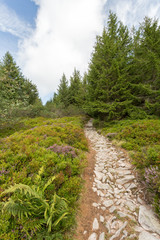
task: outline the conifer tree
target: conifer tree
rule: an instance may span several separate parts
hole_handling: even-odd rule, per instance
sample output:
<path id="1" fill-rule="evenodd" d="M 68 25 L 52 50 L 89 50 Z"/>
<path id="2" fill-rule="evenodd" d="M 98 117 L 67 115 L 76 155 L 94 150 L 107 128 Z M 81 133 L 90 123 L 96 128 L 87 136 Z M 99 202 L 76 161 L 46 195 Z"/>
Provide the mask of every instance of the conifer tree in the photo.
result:
<path id="1" fill-rule="evenodd" d="M 83 93 L 81 77 L 80 72 L 77 70 L 75 68 L 73 74 L 70 79 L 69 96 L 69 103 L 73 105 L 80 106 L 82 105 L 83 101 Z"/>
<path id="2" fill-rule="evenodd" d="M 13 58 L 9 52 L 7 52 L 4 57 L 3 60 L 0 65 L 0 85 L 1 95 L 5 100 L 10 102 L 10 104 L 18 103 L 22 103 L 26 105 L 30 104 L 34 104 L 34 103 L 38 98 L 38 92 L 36 86 L 33 84 L 27 79 L 25 79 L 16 63 Z"/>
<path id="3" fill-rule="evenodd" d="M 153 20 L 146 17 L 143 22 L 134 36 L 133 47 L 133 51 L 134 55 L 133 60 L 131 67 L 132 67 L 131 72 L 131 81 L 134 82 L 134 93 L 137 97 L 138 101 L 136 104 L 140 106 L 147 114 L 151 114 L 160 115 L 160 109 L 159 111 L 160 105 L 160 28 L 158 25 L 158 20 Z"/>
<path id="4" fill-rule="evenodd" d="M 127 28 L 120 22 L 118 22 L 116 15 L 110 12 L 108 21 L 107 28 L 104 28 L 102 36 L 98 36 L 96 44 L 94 50 L 89 68 L 88 75 L 88 102 L 85 108 L 88 113 L 94 116 L 98 116 L 102 119 L 118 119 L 124 117 L 128 115 L 128 110 L 132 102 L 132 96 L 130 90 L 129 83 L 127 80 L 128 68 L 128 64 L 130 56 L 130 41 L 129 32 Z"/>
<path id="5" fill-rule="evenodd" d="M 68 82 L 64 73 L 61 79 L 60 78 L 60 83 L 58 87 L 58 91 L 57 96 L 59 102 L 64 104 L 64 105 L 66 108 L 69 104 L 69 93 L 68 86 Z"/>

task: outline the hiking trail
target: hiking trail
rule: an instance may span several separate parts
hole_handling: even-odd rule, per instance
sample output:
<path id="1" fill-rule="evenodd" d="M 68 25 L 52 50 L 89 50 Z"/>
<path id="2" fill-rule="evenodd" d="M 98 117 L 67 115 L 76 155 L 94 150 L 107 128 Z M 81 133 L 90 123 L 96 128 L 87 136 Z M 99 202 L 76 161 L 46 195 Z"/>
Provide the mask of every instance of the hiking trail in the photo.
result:
<path id="1" fill-rule="evenodd" d="M 84 172 L 85 188 L 82 198 L 78 219 L 77 233 L 74 238 L 77 240 L 121 240 L 125 239 L 138 240 L 160 240 L 160 223 L 154 214 L 150 206 L 145 203 L 144 198 L 144 192 L 137 180 L 136 173 L 125 150 L 116 147 L 106 138 L 98 133 L 92 126 L 92 119 L 86 125 L 85 130 L 85 134 L 89 142 L 90 147 L 90 151 L 88 155 L 88 165 Z"/>

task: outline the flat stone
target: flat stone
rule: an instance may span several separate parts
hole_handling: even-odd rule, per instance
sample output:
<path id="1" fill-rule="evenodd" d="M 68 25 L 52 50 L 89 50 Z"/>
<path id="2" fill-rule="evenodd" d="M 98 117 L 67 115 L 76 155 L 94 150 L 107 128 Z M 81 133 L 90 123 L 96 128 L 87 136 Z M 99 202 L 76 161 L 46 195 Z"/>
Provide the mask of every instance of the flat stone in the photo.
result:
<path id="1" fill-rule="evenodd" d="M 111 231 L 110 224 L 107 222 L 105 226 L 107 229 L 109 234 Z"/>
<path id="2" fill-rule="evenodd" d="M 141 205 L 140 208 L 139 212 L 139 216 L 138 220 L 141 226 L 146 230 L 154 232 L 159 234 L 160 236 L 160 223 L 158 219 L 156 217 L 151 209 L 147 209 L 145 206 Z"/>
<path id="3" fill-rule="evenodd" d="M 97 183 L 97 188 L 100 189 L 107 190 L 105 189 L 109 190 L 111 187 L 110 188 L 109 184 L 98 182 Z"/>
<path id="4" fill-rule="evenodd" d="M 104 167 L 96 166 L 95 168 L 95 172 L 96 171 L 100 172 L 103 171 Z"/>
<path id="5" fill-rule="evenodd" d="M 97 218 L 94 218 L 92 229 L 93 230 L 98 230 L 99 228 L 99 224 Z"/>
<path id="6" fill-rule="evenodd" d="M 103 203 L 103 205 L 107 208 L 113 205 L 114 204 L 113 200 L 105 200 Z"/>
<path id="7" fill-rule="evenodd" d="M 159 238 L 157 238 L 148 232 L 144 231 L 142 232 L 141 232 L 139 236 L 139 240 L 159 240 Z"/>
<path id="8" fill-rule="evenodd" d="M 123 232 L 126 237 L 128 234 L 128 233 L 125 229 Z"/>
<path id="9" fill-rule="evenodd" d="M 114 207 L 113 205 L 109 210 L 110 213 L 113 213 L 116 209 L 115 205 Z"/>
<path id="10" fill-rule="evenodd" d="M 105 234 L 106 233 L 102 232 L 99 237 L 99 240 L 105 240 Z"/>
<path id="11" fill-rule="evenodd" d="M 99 196 L 104 197 L 104 193 L 102 191 L 98 190 L 97 193 Z"/>
<path id="12" fill-rule="evenodd" d="M 103 178 L 104 174 L 98 171 L 94 171 L 95 174 L 97 179 L 100 180 Z"/>
<path id="13" fill-rule="evenodd" d="M 93 187 L 92 188 L 93 192 L 96 192 L 97 190 L 97 188 Z"/>
<path id="14" fill-rule="evenodd" d="M 106 209 L 106 207 L 101 207 L 101 208 L 104 212 Z"/>
<path id="15" fill-rule="evenodd" d="M 119 179 L 116 180 L 117 184 L 121 184 L 122 185 L 134 179 L 135 177 L 132 175 L 128 175 L 123 178 Z"/>
<path id="16" fill-rule="evenodd" d="M 125 201 L 125 204 L 132 212 L 135 211 L 136 207 L 136 205 L 130 201 Z"/>
<path id="17" fill-rule="evenodd" d="M 95 207 L 99 207 L 99 204 L 95 203 L 93 203 L 92 206 Z"/>
<path id="18" fill-rule="evenodd" d="M 131 171 L 129 170 L 120 170 L 122 171 L 117 171 L 118 174 L 121 178 L 121 176 L 130 175 L 131 173 Z"/>
<path id="19" fill-rule="evenodd" d="M 96 233 L 92 233 L 88 239 L 89 240 L 97 240 L 97 234 Z"/>
<path id="20" fill-rule="evenodd" d="M 137 185 L 135 183 L 131 183 L 131 185 L 127 188 L 129 189 L 133 189 L 137 188 Z"/>
<path id="21" fill-rule="evenodd" d="M 120 217 L 122 217 L 122 218 L 127 216 L 128 215 L 120 211 L 119 211 L 117 212 Z"/>
<path id="22" fill-rule="evenodd" d="M 135 239 L 137 237 L 136 234 L 131 234 L 131 235 L 127 237 L 130 239 Z M 145 240 L 144 238 L 143 240 Z"/>
<path id="23" fill-rule="evenodd" d="M 124 223 L 120 228 L 109 240 L 114 240 L 112 239 L 118 238 L 122 230 L 126 227 L 128 222 L 126 220 Z"/>
<path id="24" fill-rule="evenodd" d="M 102 222 L 104 222 L 104 217 L 100 215 L 100 222 L 104 223 Z"/>
<path id="25" fill-rule="evenodd" d="M 112 182 L 114 178 L 110 172 L 108 173 L 108 177 L 109 177 Z"/>

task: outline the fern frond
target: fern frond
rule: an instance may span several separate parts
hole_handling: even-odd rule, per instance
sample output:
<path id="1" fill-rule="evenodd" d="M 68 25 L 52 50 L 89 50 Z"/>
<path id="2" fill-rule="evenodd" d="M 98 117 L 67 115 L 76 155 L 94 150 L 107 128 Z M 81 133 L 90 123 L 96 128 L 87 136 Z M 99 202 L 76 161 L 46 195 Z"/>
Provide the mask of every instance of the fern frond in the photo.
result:
<path id="1" fill-rule="evenodd" d="M 11 194 L 19 192 L 21 194 L 27 197 L 28 196 L 30 200 L 27 202 L 31 202 L 32 204 L 32 199 L 34 198 L 38 200 L 36 201 L 39 201 L 42 206 L 43 204 L 46 208 L 48 205 L 48 204 L 46 200 L 44 200 L 42 192 L 38 192 L 36 191 L 36 187 L 34 186 L 31 187 L 27 185 L 23 184 L 14 184 L 16 185 L 12 186 L 3 192 L 2 191 L 1 196 L 3 196 L 7 194 Z"/>
<path id="2" fill-rule="evenodd" d="M 35 182 L 39 182 L 41 180 L 41 176 L 44 172 L 44 166 L 43 166 L 39 169 L 38 173 L 35 178 Z"/>
<path id="3" fill-rule="evenodd" d="M 38 219 L 40 218 L 36 219 L 32 219 L 30 222 L 30 220 L 26 221 L 25 222 L 23 230 L 26 231 L 30 230 L 34 230 L 34 232 L 37 228 L 38 231 L 41 230 L 42 226 L 47 222 L 43 219 Z"/>
<path id="4" fill-rule="evenodd" d="M 12 186 L 3 192 L 2 191 L 1 196 L 5 196 L 3 195 L 14 193 L 18 191 L 23 194 L 26 195 L 28 194 L 29 196 L 33 196 L 37 198 L 40 198 L 41 197 L 39 193 L 38 193 L 29 186 L 24 184 L 23 184 L 19 183 L 21 184 L 16 184 L 13 186 Z"/>
<path id="5" fill-rule="evenodd" d="M 43 188 L 42 192 L 43 191 L 44 192 L 49 185 L 54 181 L 56 177 L 54 176 L 52 176 L 47 182 Z"/>
<path id="6" fill-rule="evenodd" d="M 31 214 L 25 205 L 20 203 L 21 202 L 15 201 L 14 200 L 10 198 L 6 203 L 5 202 L 2 209 L 2 213 L 5 212 L 7 212 L 14 216 L 14 217 L 17 216 L 21 219 L 22 219 L 25 217 L 23 216 L 28 217 L 31 215 Z"/>
<path id="7" fill-rule="evenodd" d="M 55 221 L 53 225 L 56 226 L 57 226 L 58 223 L 64 218 L 66 218 L 64 217 L 70 213 L 66 212 L 64 213 Z"/>

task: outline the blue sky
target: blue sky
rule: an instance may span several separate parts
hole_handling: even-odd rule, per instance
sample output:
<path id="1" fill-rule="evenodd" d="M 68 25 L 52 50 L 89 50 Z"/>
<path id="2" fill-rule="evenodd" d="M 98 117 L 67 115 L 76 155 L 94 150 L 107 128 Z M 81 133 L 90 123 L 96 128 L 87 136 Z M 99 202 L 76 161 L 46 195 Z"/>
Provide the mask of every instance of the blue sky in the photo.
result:
<path id="1" fill-rule="evenodd" d="M 87 69 L 95 41 L 96 35 L 100 35 L 107 20 L 109 10 L 114 11 L 122 22 L 130 27 L 134 25 L 138 26 L 145 16 L 160 18 L 160 0 L 0 0 L 0 58 L 2 58 L 7 50 L 12 54 L 25 76 L 34 82 L 37 86 L 41 97 L 44 102 L 51 97 L 56 90 L 63 72 L 69 78 L 73 72 L 75 66 L 83 74 Z"/>
<path id="2" fill-rule="evenodd" d="M 16 55 L 18 51 L 18 42 L 29 34 L 30 34 L 31 29 L 34 29 L 36 25 L 35 26 L 35 21 L 37 13 L 38 7 L 33 1 L 29 0 L 0 0 L 0 53 L 0 57 L 4 56 L 4 55 L 6 51 L 10 51 L 13 56 L 17 56 Z"/>

